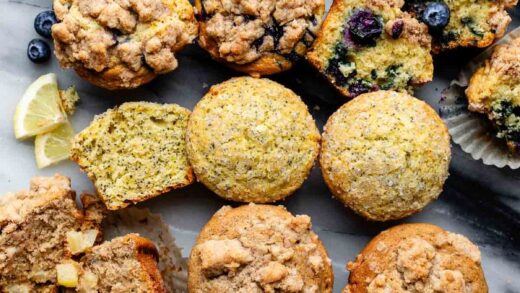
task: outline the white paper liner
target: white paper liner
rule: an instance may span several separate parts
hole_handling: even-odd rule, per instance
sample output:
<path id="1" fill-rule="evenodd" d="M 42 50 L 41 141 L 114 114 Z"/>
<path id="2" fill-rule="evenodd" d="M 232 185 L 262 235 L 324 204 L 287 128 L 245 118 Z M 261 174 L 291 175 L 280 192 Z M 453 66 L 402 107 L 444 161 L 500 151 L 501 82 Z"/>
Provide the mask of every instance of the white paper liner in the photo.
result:
<path id="1" fill-rule="evenodd" d="M 159 267 L 166 287 L 169 293 L 187 293 L 187 262 L 182 256 L 180 248 L 177 247 L 169 226 L 163 221 L 160 215 L 155 214 L 144 208 L 131 207 L 118 211 L 109 213 L 106 218 L 103 224 L 104 232 L 104 238 L 108 240 L 131 233 L 137 233 L 153 242 L 156 246 L 159 252 Z"/>
<path id="2" fill-rule="evenodd" d="M 450 134 L 454 142 L 461 146 L 462 150 L 471 155 L 476 160 L 482 160 L 485 165 L 490 165 L 502 168 L 507 166 L 512 169 L 516 169 L 520 168 L 520 156 L 513 156 L 508 149 L 504 140 L 496 138 L 494 133 L 492 124 L 484 115 L 468 111 L 468 102 L 465 94 L 465 90 L 472 75 L 491 54 L 495 45 L 506 43 L 520 36 L 520 28 L 516 28 L 505 36 L 500 40 L 480 54 L 462 69 L 457 79 L 452 81 L 449 87 L 442 91 L 443 95 L 440 102 L 440 115 L 447 125 Z"/>

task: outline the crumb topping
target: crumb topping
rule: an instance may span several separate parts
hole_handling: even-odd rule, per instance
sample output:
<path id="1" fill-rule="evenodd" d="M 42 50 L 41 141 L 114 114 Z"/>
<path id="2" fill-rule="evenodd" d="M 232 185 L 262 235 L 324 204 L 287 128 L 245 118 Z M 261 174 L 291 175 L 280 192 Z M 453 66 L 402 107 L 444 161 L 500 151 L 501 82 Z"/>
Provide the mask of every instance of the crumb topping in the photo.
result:
<path id="1" fill-rule="evenodd" d="M 482 283 L 476 277 L 476 270 L 480 270 L 480 250 L 464 236 L 444 231 L 434 235 L 428 234 L 406 235 L 398 243 L 391 240 L 381 240 L 391 244 L 386 250 L 373 253 L 369 251 L 359 256 L 357 260 L 349 265 L 349 270 L 353 273 L 364 263 L 373 264 L 372 267 L 379 267 L 378 271 L 370 268 L 371 272 L 364 280 L 367 292 L 371 293 L 400 292 L 405 293 L 420 292 L 424 293 L 445 292 L 474 292 L 488 292 L 482 290 Z M 344 292 L 361 292 L 352 289 L 359 288 L 351 282 Z"/>
<path id="2" fill-rule="evenodd" d="M 75 68 L 80 67 L 97 72 L 104 72 L 117 67 L 120 71 L 120 77 L 124 83 L 144 72 L 151 71 L 158 74 L 170 71 L 177 67 L 177 62 L 174 53 L 189 43 L 195 38 L 197 29 L 189 3 L 185 4 L 179 4 L 174 1 L 148 0 L 54 0 L 54 9 L 59 22 L 52 27 L 52 32 L 55 43 L 55 53 L 62 66 Z"/>
<path id="3" fill-rule="evenodd" d="M 233 63 L 244 64 L 253 62 L 268 53 L 276 53 L 284 55 L 288 55 L 293 52 L 301 56 L 311 44 L 318 29 L 324 6 L 324 1 L 320 0 L 255 0 L 241 1 L 231 0 L 227 1 L 213 0 L 202 0 L 202 6 L 201 17 L 205 23 L 205 35 L 201 36 L 201 46 L 206 47 L 214 43 L 217 47 L 217 57 Z"/>
<path id="4" fill-rule="evenodd" d="M 244 77 L 233 79 L 212 87 L 208 93 L 196 106 L 190 118 L 187 135 L 188 153 L 197 178 L 217 194 L 237 201 L 272 202 L 290 194 L 300 186 L 307 176 L 318 154 L 320 135 L 306 106 L 297 95 L 277 83 L 264 79 Z"/>
<path id="5" fill-rule="evenodd" d="M 330 265 L 328 258 L 319 251 L 316 243 L 317 237 L 311 230 L 310 218 L 306 216 L 281 216 L 272 212 L 258 214 L 253 212 L 248 216 L 237 221 L 233 218 L 227 218 L 225 213 L 216 214 L 220 221 L 218 230 L 224 229 L 224 234 L 204 235 L 202 239 L 193 249 L 192 256 L 196 262 L 201 264 L 202 271 L 200 275 L 196 272 L 198 280 L 194 293 L 211 292 L 296 292 L 311 293 L 326 292 L 324 285 L 325 281 L 320 278 L 324 271 L 326 264 Z"/>

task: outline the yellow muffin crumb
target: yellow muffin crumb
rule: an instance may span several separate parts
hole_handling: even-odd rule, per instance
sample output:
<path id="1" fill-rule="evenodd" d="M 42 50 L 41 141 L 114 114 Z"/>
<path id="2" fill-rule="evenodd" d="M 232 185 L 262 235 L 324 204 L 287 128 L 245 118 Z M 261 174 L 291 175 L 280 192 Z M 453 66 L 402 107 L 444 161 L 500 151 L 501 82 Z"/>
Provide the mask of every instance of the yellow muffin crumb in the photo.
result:
<path id="1" fill-rule="evenodd" d="M 187 159 L 186 152 L 185 133 L 190 111 L 175 104 L 167 104 L 163 105 L 144 102 L 129 102 L 96 117 L 90 125 L 75 137 L 71 152 L 71 158 L 79 164 L 81 168 L 91 178 L 108 209 L 115 210 L 166 192 L 172 189 L 182 187 L 191 183 L 193 179 L 192 171 Z"/>

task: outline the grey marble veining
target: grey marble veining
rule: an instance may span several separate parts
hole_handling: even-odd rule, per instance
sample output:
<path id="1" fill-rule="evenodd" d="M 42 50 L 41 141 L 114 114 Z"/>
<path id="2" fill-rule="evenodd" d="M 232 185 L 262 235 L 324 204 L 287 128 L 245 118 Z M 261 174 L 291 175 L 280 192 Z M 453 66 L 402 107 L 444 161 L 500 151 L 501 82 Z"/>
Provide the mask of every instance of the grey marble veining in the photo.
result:
<path id="1" fill-rule="evenodd" d="M 490 287 L 490 292 L 520 293 L 520 170 L 515 171 L 486 166 L 463 152 L 458 146 L 454 145 L 450 177 L 440 198 L 419 214 L 403 220 L 384 224 L 366 222 L 334 200 L 324 184 L 317 166 L 299 191 L 282 203 L 292 212 L 309 214 L 312 218 L 315 229 L 325 244 L 334 265 L 335 275 L 335 292 L 340 292 L 346 283 L 347 273 L 344 268 L 347 261 L 353 260 L 369 239 L 382 230 L 402 222 L 426 222 L 438 225 L 448 230 L 464 234 L 481 247 L 484 271 Z M 16 104 L 27 86 L 37 77 L 48 72 L 57 72 L 62 88 L 74 84 L 79 90 L 82 100 L 72 121 L 75 129 L 80 130 L 88 124 L 95 114 L 102 113 L 108 108 L 128 100 L 142 100 L 177 103 L 191 109 L 211 85 L 225 80 L 237 74 L 214 62 L 198 46 L 192 46 L 180 53 L 179 70 L 158 78 L 148 85 L 136 90 L 111 92 L 96 88 L 83 81 L 71 71 L 60 69 L 55 59 L 44 65 L 34 65 L 26 57 L 26 45 L 33 38 L 38 37 L 33 28 L 33 21 L 36 14 L 51 3 L 47 0 L 0 0 L 2 39 L 0 53 L 0 162 L 0 194 L 28 187 L 29 178 L 36 175 L 50 175 L 59 172 L 71 177 L 76 191 L 93 191 L 92 185 L 73 163 L 68 162 L 43 170 L 38 170 L 35 164 L 32 141 L 20 142 L 15 140 L 12 129 L 12 119 Z M 180 245 L 184 247 L 184 255 L 188 255 L 192 244 L 199 230 L 215 211 L 225 203 L 199 184 L 161 196 L 142 204 L 161 214 L 171 226 Z M 299 62 L 292 71 L 272 77 L 301 95 L 321 128 L 328 117 L 344 100 L 305 62 Z M 459 68 L 480 50 L 466 49 L 435 57 L 435 81 L 418 90 L 415 95 L 436 107 L 442 90 L 457 74 Z M 518 8 L 512 13 L 515 19 L 510 28 L 519 26 L 520 12 Z"/>

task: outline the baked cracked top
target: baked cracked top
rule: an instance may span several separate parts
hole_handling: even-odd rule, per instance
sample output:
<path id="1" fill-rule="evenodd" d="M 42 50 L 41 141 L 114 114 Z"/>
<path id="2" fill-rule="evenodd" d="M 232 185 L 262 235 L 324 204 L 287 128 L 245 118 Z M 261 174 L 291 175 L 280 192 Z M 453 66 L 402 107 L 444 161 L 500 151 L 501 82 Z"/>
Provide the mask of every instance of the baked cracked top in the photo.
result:
<path id="1" fill-rule="evenodd" d="M 256 75 L 266 75 L 288 69 L 291 62 L 304 55 L 307 49 L 312 43 L 324 12 L 324 0 L 249 0 L 245 1 L 233 0 L 197 0 L 196 4 L 201 25 L 201 31 L 199 42 L 215 59 L 234 64 L 233 68 Z"/>
<path id="2" fill-rule="evenodd" d="M 189 159 L 198 180 L 220 196 L 233 201 L 262 203 L 277 201 L 291 194 L 299 188 L 309 173 L 319 152 L 320 135 L 313 119 L 306 106 L 294 92 L 273 81 L 248 77 L 238 77 L 213 86 L 196 106 L 188 122 L 187 139 L 187 151 Z"/>
<path id="3" fill-rule="evenodd" d="M 360 94 L 381 89 L 385 90 L 410 91 L 415 87 L 430 81 L 433 77 L 433 63 L 431 53 L 431 38 L 428 33 L 428 27 L 401 10 L 404 2 L 400 0 L 379 0 L 359 1 L 335 0 L 320 30 L 313 46 L 307 54 L 308 60 L 344 95 L 348 97 L 354 97 Z"/>
<path id="4" fill-rule="evenodd" d="M 332 192 L 339 200 L 359 214 L 371 220 L 383 221 L 402 218 L 419 211 L 440 194 L 447 176 L 451 154 L 450 139 L 447 128 L 435 111 L 427 104 L 407 94 L 388 91 L 379 91 L 362 95 L 342 106 L 331 116 L 325 125 L 320 160 L 321 168 L 325 181 Z"/>
<path id="5" fill-rule="evenodd" d="M 511 19 L 506 10 L 512 8 L 516 5 L 517 0 L 482 0 L 478 1 L 470 0 L 406 0 L 405 10 L 409 11 L 413 14 L 422 22 L 426 23 L 429 27 L 429 31 L 433 38 L 433 50 L 437 52 L 458 47 L 485 47 L 491 45 L 494 40 L 503 36 Z"/>
<path id="6" fill-rule="evenodd" d="M 508 146 L 511 151 L 518 154 L 520 149 L 520 38 L 516 38 L 507 44 L 496 46 L 490 58 L 475 72 L 471 78 L 466 92 L 469 102 L 469 110 L 477 112 L 487 114 L 489 118 L 495 125 L 497 129 L 497 136 L 506 140 Z"/>
<path id="7" fill-rule="evenodd" d="M 54 10 L 59 22 L 51 27 L 55 45 L 55 53 L 61 65 L 68 68 L 73 68 L 83 77 L 97 85 L 108 89 L 125 88 L 134 88 L 153 79 L 156 75 L 174 70 L 177 66 L 177 61 L 174 54 L 194 39 L 197 34 L 197 26 L 192 8 L 189 2 L 185 0 L 54 0 Z"/>
<path id="8" fill-rule="evenodd" d="M 481 266 L 480 253 L 479 248 L 464 236 L 448 232 L 436 226 L 428 224 L 407 224 L 394 227 L 381 233 L 370 242 L 357 257 L 355 261 L 348 264 L 350 272 L 349 283 L 342 293 L 381 293 L 386 292 L 413 293 L 418 292 L 425 293 L 444 292 L 487 293 L 488 289 Z"/>
<path id="9" fill-rule="evenodd" d="M 305 215 L 294 216 L 280 206 L 258 205 L 246 205 L 234 209 L 226 206 L 219 210 L 204 227 L 198 237 L 189 259 L 188 290 L 194 293 L 220 293 L 224 292 L 247 293 L 277 292 L 282 293 L 296 292 L 305 293 L 331 293 L 333 280 L 332 267 L 324 247 L 316 234 L 312 231 L 310 218 Z"/>

